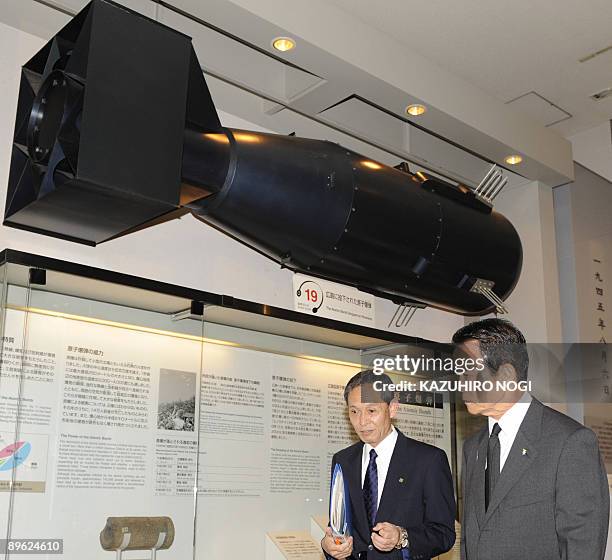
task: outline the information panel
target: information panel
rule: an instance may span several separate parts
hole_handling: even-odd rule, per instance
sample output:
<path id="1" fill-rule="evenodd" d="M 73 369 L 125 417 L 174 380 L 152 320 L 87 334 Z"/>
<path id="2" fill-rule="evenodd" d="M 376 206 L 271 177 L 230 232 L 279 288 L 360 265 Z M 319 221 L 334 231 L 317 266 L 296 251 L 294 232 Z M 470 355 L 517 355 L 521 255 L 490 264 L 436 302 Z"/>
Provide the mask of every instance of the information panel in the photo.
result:
<path id="1" fill-rule="evenodd" d="M 158 558 L 191 559 L 202 559 L 229 560 L 246 549 L 251 559 L 314 553 L 307 538 L 313 517 L 319 519 L 327 513 L 331 456 L 355 441 L 342 395 L 345 384 L 360 367 L 309 357 L 299 357 L 141 330 L 30 312 L 25 329 L 23 311 L 7 310 L 0 398 L 0 528 L 9 525 L 11 538 L 63 538 L 63 557 L 70 560 L 111 558 L 114 552 L 102 550 L 99 537 L 109 517 L 170 517 L 174 526 L 174 539 L 169 549 L 157 551 Z M 402 405 L 395 425 L 407 435 L 443 447 L 450 458 L 450 419 L 448 405 L 427 394 L 411 404 Z M 145 558 L 149 553 L 127 550 L 126 558 Z"/>

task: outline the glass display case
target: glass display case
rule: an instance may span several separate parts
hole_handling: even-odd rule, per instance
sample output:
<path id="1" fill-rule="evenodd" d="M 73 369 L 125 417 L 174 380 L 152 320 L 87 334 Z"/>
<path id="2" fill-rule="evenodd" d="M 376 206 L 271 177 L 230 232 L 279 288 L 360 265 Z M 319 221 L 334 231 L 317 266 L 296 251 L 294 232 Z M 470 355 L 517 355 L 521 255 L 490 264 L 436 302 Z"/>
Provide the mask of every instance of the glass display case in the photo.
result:
<path id="1" fill-rule="evenodd" d="M 7 250 L 0 257 L 1 304 L 0 435 L 0 530 L 6 539 L 43 539 L 30 550 L 51 557 L 60 549 L 65 559 L 122 557 L 197 558 L 222 560 L 236 557 L 236 548 L 247 547 L 250 559 L 319 558 L 319 541 L 327 524 L 331 455 L 356 440 L 346 413 L 343 392 L 346 381 L 380 354 L 424 347 L 427 341 L 273 307 L 33 255 Z M 439 395 L 422 395 L 402 405 L 395 425 L 406 434 L 444 448 L 456 474 L 455 405 Z M 7 559 L 15 550 L 4 550 Z"/>

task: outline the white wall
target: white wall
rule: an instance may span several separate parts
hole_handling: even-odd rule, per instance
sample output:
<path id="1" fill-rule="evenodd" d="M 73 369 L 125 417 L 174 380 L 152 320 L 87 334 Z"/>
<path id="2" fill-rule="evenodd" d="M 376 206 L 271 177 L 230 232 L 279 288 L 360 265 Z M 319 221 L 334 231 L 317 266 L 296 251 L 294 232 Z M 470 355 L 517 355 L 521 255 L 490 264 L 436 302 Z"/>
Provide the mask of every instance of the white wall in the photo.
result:
<path id="1" fill-rule="evenodd" d="M 598 174 L 607 180 L 612 181 L 612 122 L 608 121 L 600 125 L 579 133 L 569 138 L 572 144 L 573 156 L 576 162 Z M 575 182 L 578 183 L 578 177 Z"/>
<path id="2" fill-rule="evenodd" d="M 562 338 L 556 251 L 556 240 L 552 189 L 539 182 L 532 182 L 502 193 L 496 201 L 496 209 L 510 219 L 520 235 L 523 247 L 523 267 L 519 283 L 507 301 L 509 317 L 524 333 L 528 342 L 560 342 Z"/>
<path id="3" fill-rule="evenodd" d="M 561 273 L 560 278 L 564 335 L 565 340 L 581 342 L 597 342 L 602 335 L 602 329 L 598 327 L 595 318 L 596 304 L 601 300 L 606 311 L 605 317 L 611 317 L 612 301 L 612 183 L 580 165 L 576 165 L 576 182 L 554 189 L 554 198 L 557 216 L 558 242 L 558 255 Z M 600 256 L 602 266 L 598 268 L 607 288 L 602 299 L 596 301 L 594 295 L 594 267 L 593 258 L 596 253 Z M 612 342 L 612 324 L 605 331 L 607 341 Z"/>

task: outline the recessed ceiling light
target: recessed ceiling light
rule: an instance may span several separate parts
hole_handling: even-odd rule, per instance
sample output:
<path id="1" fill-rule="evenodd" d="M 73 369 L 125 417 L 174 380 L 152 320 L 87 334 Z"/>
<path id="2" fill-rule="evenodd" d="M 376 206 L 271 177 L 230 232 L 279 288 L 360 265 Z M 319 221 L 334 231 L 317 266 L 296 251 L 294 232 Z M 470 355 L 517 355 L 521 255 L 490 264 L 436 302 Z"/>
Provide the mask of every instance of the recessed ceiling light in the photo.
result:
<path id="1" fill-rule="evenodd" d="M 523 158 L 520 155 L 516 154 L 506 156 L 504 160 L 507 164 L 512 165 L 516 165 L 521 163 Z"/>
<path id="2" fill-rule="evenodd" d="M 272 42 L 272 46 L 277 50 L 281 52 L 285 52 L 291 50 L 295 47 L 295 41 L 288 37 L 277 37 Z"/>
<path id="3" fill-rule="evenodd" d="M 427 109 L 424 105 L 420 104 L 410 104 L 406 109 L 406 113 L 412 116 L 419 116 L 425 113 Z"/>

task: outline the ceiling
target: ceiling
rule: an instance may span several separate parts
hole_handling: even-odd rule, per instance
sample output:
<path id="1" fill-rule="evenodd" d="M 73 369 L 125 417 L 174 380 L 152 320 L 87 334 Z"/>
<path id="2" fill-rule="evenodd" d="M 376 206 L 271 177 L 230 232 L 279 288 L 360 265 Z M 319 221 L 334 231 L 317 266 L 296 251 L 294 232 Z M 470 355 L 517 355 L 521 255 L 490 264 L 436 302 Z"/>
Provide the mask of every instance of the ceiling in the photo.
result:
<path id="1" fill-rule="evenodd" d="M 555 186 L 573 179 L 571 144 L 562 138 L 612 118 L 612 96 L 596 103 L 588 95 L 612 85 L 612 50 L 581 64 L 577 60 L 612 43 L 612 2 L 592 0 L 588 13 L 566 0 L 547 0 L 535 6 L 525 0 L 515 1 L 509 14 L 504 4 L 481 0 L 413 2 L 386 0 L 384 11 L 368 0 L 314 0 L 289 6 L 282 0 L 118 0 L 125 5 L 191 36 L 217 108 L 268 130 L 335 141 L 392 166 L 403 160 L 474 188 L 493 162 L 503 165 L 506 154 L 522 153 L 523 164 L 509 170 L 510 187 L 536 179 Z M 48 40 L 87 0 L 3 0 L 0 21 Z M 298 48 L 281 56 L 269 46 L 273 36 L 290 35 L 298 40 Z M 409 124 L 403 109 L 411 102 L 425 102 L 429 112 Z"/>
<path id="2" fill-rule="evenodd" d="M 612 45 L 612 2 L 608 0 L 590 0 L 586 2 L 571 0 L 515 0 L 511 3 L 487 0 L 462 0 L 456 3 L 445 0 L 430 0 L 423 2 L 400 0 L 385 0 L 383 9 L 376 3 L 369 0 L 325 0 L 394 38 L 401 43 L 505 102 L 511 101 L 534 91 L 573 116 L 551 127 L 566 137 L 612 119 L 612 95 L 601 101 L 591 99 L 591 95 L 612 86 L 612 49 L 583 63 L 578 60 Z M 521 110 L 529 111 L 531 105 Z"/>

